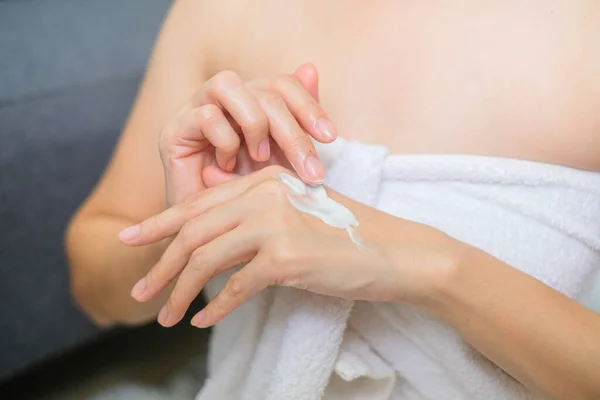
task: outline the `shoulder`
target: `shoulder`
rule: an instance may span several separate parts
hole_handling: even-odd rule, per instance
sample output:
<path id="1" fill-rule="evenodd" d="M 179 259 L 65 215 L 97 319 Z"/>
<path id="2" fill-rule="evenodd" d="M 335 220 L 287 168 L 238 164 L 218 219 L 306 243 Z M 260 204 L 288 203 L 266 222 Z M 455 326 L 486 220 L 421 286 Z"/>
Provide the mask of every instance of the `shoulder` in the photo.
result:
<path id="1" fill-rule="evenodd" d="M 264 10 L 269 0 L 260 1 L 240 0 L 175 0 L 164 27 L 173 31 L 177 41 L 185 41 L 179 45 L 186 46 L 192 59 L 202 59 L 205 64 L 202 68 L 213 74 L 223 69 L 227 69 L 229 65 L 244 44 L 244 36 L 254 24 L 257 19 L 261 19 Z"/>

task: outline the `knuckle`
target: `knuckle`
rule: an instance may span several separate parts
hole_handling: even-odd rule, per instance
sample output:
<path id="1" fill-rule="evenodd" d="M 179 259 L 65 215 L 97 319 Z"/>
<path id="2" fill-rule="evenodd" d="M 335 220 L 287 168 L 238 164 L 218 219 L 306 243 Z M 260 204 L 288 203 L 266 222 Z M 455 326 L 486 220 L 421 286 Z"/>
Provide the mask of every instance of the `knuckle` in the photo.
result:
<path id="1" fill-rule="evenodd" d="M 227 153 L 232 153 L 237 151 L 239 147 L 240 143 L 240 138 L 236 135 L 235 135 L 230 138 L 222 143 L 219 147 L 219 149 Z"/>
<path id="2" fill-rule="evenodd" d="M 268 179 L 259 185 L 259 189 L 262 195 L 266 197 L 270 203 L 267 204 L 279 203 L 279 202 L 287 200 L 287 197 L 285 189 L 283 185 L 279 180 L 275 179 Z"/>
<path id="3" fill-rule="evenodd" d="M 152 268 L 144 277 L 144 278 L 146 282 L 146 287 L 148 288 L 152 288 L 156 287 L 157 282 L 155 268 Z M 159 260 L 159 264 L 162 260 L 162 255 Z"/>
<path id="4" fill-rule="evenodd" d="M 270 246 L 270 252 L 271 263 L 279 268 L 283 268 L 288 267 L 294 263 L 296 259 L 296 253 L 294 245 L 292 240 L 286 235 L 280 235 L 277 239 L 273 240 Z"/>
<path id="5" fill-rule="evenodd" d="M 155 215 L 139 223 L 139 236 L 143 236 L 145 237 L 152 234 L 152 232 L 156 229 L 154 228 L 158 225 L 155 220 L 156 220 L 157 216 Z"/>
<path id="6" fill-rule="evenodd" d="M 196 230 L 193 224 L 188 221 L 188 222 L 184 223 L 178 235 L 178 236 L 182 242 L 183 246 L 187 248 L 189 244 L 193 242 Z"/>
<path id="7" fill-rule="evenodd" d="M 253 136 L 257 136 L 267 134 L 268 130 L 268 121 L 266 116 L 262 112 L 260 114 L 249 116 L 240 124 L 241 128 L 245 135 Z"/>
<path id="8" fill-rule="evenodd" d="M 161 267 L 156 266 L 147 273 L 145 277 L 146 283 L 146 287 L 150 290 L 155 290 L 163 285 L 165 279 L 164 272 Z M 159 265 L 162 260 L 162 256 L 159 262 Z"/>
<path id="9" fill-rule="evenodd" d="M 178 214 L 183 216 L 183 218 L 188 221 L 183 223 L 182 228 L 187 224 L 190 225 L 193 218 L 205 212 L 206 208 L 206 200 L 209 195 L 213 192 L 213 188 L 209 188 L 204 191 L 192 194 L 188 196 L 180 203 L 174 206 L 178 208 Z M 191 229 L 188 225 L 187 229 Z"/>
<path id="10" fill-rule="evenodd" d="M 224 296 L 220 295 L 217 295 L 211 303 L 213 309 L 213 313 L 216 317 L 220 317 L 225 314 L 226 309 L 226 305 L 224 300 Z"/>
<path id="11" fill-rule="evenodd" d="M 257 95 L 257 99 L 260 104 L 267 107 L 271 106 L 277 106 L 284 102 L 284 100 L 278 92 L 267 90 L 265 91 L 261 91 L 259 95 Z"/>
<path id="12" fill-rule="evenodd" d="M 150 217 L 141 223 L 140 222 L 139 229 L 140 229 L 139 234 L 140 237 L 144 237 L 149 239 L 158 237 L 165 233 L 169 229 L 170 223 L 168 216 L 166 216 L 164 212 Z"/>
<path id="13" fill-rule="evenodd" d="M 214 86 L 217 91 L 222 90 L 233 85 L 237 85 L 242 83 L 242 79 L 236 72 L 229 70 L 223 70 L 215 75 L 213 78 L 214 80 Z"/>
<path id="14" fill-rule="evenodd" d="M 189 209 L 190 207 L 195 205 L 202 200 L 205 195 L 206 192 L 210 190 L 211 189 L 207 189 L 204 191 L 190 194 L 184 198 L 182 202 L 175 207 L 181 207 L 184 209 Z"/>
<path id="15" fill-rule="evenodd" d="M 215 104 L 207 104 L 203 106 L 195 109 L 191 111 L 194 121 L 200 126 L 212 123 L 220 117 L 222 113 L 221 109 Z"/>
<path id="16" fill-rule="evenodd" d="M 239 298 L 243 295 L 244 291 L 244 285 L 243 281 L 237 273 L 232 275 L 229 279 L 225 288 L 227 293 L 230 297 L 235 299 Z"/>
<path id="17" fill-rule="evenodd" d="M 327 116 L 323 108 L 317 103 L 311 100 L 310 102 L 303 106 L 299 111 L 300 117 L 307 121 L 315 121 L 320 118 Z"/>
<path id="18" fill-rule="evenodd" d="M 174 289 L 170 296 L 169 297 L 166 304 L 168 309 L 173 312 L 178 311 L 183 305 L 184 307 L 184 303 L 180 297 L 180 294 L 178 290 Z"/>
<path id="19" fill-rule="evenodd" d="M 280 74 L 272 77 L 271 76 L 270 82 L 270 86 L 274 89 L 278 91 L 283 91 L 285 87 L 289 86 L 289 85 L 294 83 L 295 78 L 288 74 Z"/>
<path id="20" fill-rule="evenodd" d="M 191 267 L 197 274 L 202 273 L 205 271 L 206 260 L 206 256 L 205 252 L 202 247 L 200 247 L 193 251 L 190 256 L 189 263 Z"/>
<path id="21" fill-rule="evenodd" d="M 140 233 L 143 234 L 147 234 L 145 235 L 151 234 L 155 232 L 161 228 L 163 218 L 161 213 L 157 215 L 153 216 L 145 222 L 140 226 Z"/>
<path id="22" fill-rule="evenodd" d="M 290 147 L 296 149 L 296 148 L 303 149 L 312 149 L 313 146 L 311 141 L 307 135 L 303 132 L 299 134 L 292 138 L 290 138 L 287 144 Z"/>

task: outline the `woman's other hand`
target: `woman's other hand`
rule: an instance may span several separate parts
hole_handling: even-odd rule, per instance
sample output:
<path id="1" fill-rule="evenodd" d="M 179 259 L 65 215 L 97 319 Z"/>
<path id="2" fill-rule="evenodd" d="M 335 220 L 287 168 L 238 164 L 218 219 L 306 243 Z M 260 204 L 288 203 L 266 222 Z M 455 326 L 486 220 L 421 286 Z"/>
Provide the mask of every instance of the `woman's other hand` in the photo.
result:
<path id="1" fill-rule="evenodd" d="M 318 78 L 316 68 L 310 64 L 303 64 L 294 74 L 281 75 L 245 82 L 234 72 L 226 71 L 219 73 L 207 81 L 188 101 L 177 115 L 168 123 L 160 134 L 159 147 L 165 173 L 168 205 L 177 204 L 189 196 L 200 192 L 213 182 L 232 177 L 234 172 L 243 175 L 269 164 L 290 165 L 305 182 L 318 183 L 323 180 L 325 172 L 309 136 L 323 143 L 332 142 L 337 136 L 335 128 L 318 102 Z"/>

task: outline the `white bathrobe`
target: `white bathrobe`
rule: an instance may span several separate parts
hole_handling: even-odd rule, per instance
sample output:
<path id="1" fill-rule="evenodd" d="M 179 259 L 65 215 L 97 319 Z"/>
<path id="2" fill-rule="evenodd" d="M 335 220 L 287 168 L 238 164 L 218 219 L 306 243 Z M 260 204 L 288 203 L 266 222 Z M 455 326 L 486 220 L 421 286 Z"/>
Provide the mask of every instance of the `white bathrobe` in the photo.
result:
<path id="1" fill-rule="evenodd" d="M 212 337 L 208 380 L 196 400 L 301 400 L 474 399 L 497 400 L 538 398 L 466 343 L 449 327 L 414 307 L 401 303 L 352 302 L 288 288 L 272 287 L 257 295 L 216 326 Z M 327 185 L 349 197 L 393 215 L 433 226 L 464 242 L 470 243 L 578 301 L 585 301 L 600 266 L 600 174 L 551 165 L 517 160 L 472 156 L 432 155 L 389 155 L 385 148 L 340 140 L 334 144 L 318 147 L 327 169 Z M 212 299 L 222 287 L 230 274 L 224 274 L 209 282 L 205 292 Z"/>

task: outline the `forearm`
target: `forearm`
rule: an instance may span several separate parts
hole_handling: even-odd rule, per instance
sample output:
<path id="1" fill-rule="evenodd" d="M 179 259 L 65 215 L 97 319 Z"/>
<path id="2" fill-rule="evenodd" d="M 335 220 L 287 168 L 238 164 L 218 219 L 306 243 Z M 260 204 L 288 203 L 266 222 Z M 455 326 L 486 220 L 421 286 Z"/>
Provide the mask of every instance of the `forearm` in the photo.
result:
<path id="1" fill-rule="evenodd" d="M 140 303 L 131 298 L 130 293 L 133 286 L 158 260 L 166 247 L 165 241 L 150 245 L 136 248 L 124 246 L 118 239 L 118 233 L 124 228 L 136 222 L 109 216 L 77 216 L 68 229 L 66 239 L 67 254 L 71 265 L 71 281 L 73 296 L 81 308 L 99 325 L 109 325 L 117 323 L 134 324 L 145 322 L 155 317 L 167 298 L 169 290 L 154 300 L 146 303 Z"/>
<path id="2" fill-rule="evenodd" d="M 473 249 L 465 252 L 447 280 L 424 301 L 419 306 L 449 324 L 469 343 L 492 361 L 528 387 L 554 399 L 600 399 L 600 316 L 533 278 L 478 250 Z"/>

